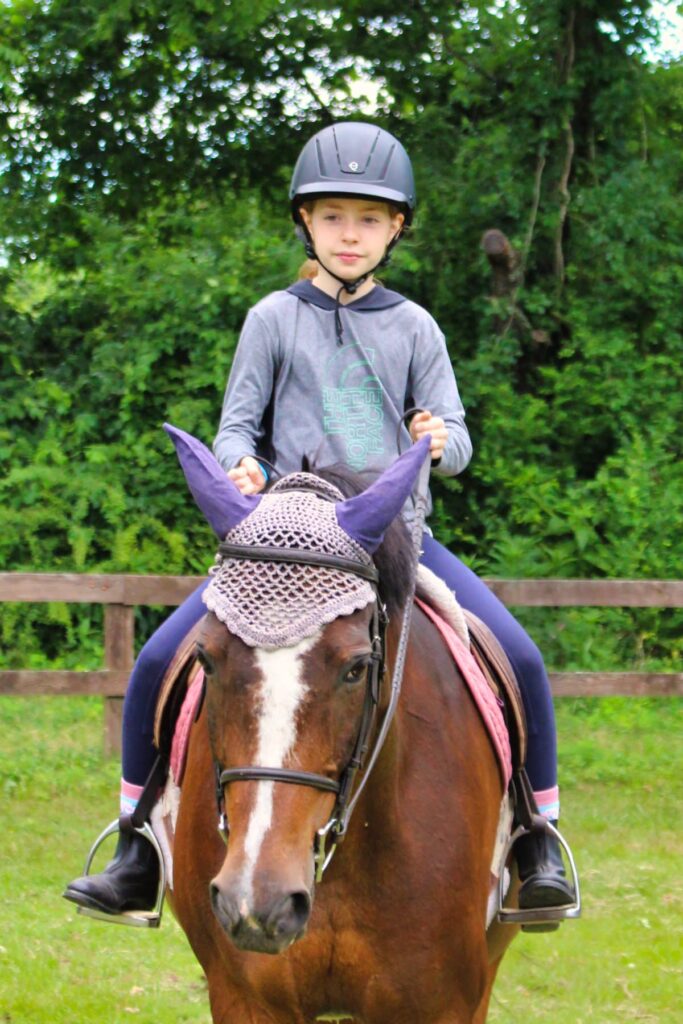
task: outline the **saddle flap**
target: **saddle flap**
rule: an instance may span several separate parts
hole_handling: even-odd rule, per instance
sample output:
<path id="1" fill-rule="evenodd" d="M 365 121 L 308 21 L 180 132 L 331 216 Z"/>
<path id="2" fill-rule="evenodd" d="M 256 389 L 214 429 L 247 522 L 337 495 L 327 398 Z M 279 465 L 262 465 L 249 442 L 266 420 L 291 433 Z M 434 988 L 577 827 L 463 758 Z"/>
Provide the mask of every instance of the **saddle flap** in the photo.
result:
<path id="1" fill-rule="evenodd" d="M 514 770 L 518 770 L 525 764 L 527 751 L 527 739 L 526 718 L 520 690 L 513 668 L 500 643 L 488 626 L 470 611 L 464 610 L 469 632 L 471 651 L 484 675 L 492 689 L 503 701 L 510 740 Z"/>
<path id="2" fill-rule="evenodd" d="M 420 598 L 415 597 L 416 604 L 433 623 L 441 635 L 461 674 L 464 683 L 475 703 L 491 741 L 498 763 L 504 788 L 508 787 L 512 774 L 512 758 L 508 728 L 503 716 L 502 703 L 482 671 L 469 646 L 465 644 L 452 627 L 437 611 Z"/>
<path id="3" fill-rule="evenodd" d="M 201 670 L 201 666 L 196 657 L 196 642 L 203 620 L 200 619 L 184 638 L 175 653 L 163 678 L 156 704 L 154 727 L 154 744 L 167 759 L 170 753 L 175 726 L 188 690 Z"/>

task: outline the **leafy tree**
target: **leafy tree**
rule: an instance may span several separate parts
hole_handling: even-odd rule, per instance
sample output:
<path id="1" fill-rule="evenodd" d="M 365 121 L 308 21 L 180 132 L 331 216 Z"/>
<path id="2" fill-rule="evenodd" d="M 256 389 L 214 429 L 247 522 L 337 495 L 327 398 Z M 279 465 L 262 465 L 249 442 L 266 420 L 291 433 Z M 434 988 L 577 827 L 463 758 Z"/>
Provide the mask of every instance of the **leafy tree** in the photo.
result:
<path id="1" fill-rule="evenodd" d="M 250 5 L 149 0 L 144 5 L 24 1 L 0 8 L 0 202 L 8 260 L 0 272 L 0 456 L 3 472 L 0 557 L 11 568 L 202 572 L 210 540 L 190 507 L 159 425 L 168 418 L 211 440 L 239 326 L 250 303 L 292 279 L 297 260 L 285 198 L 289 170 L 304 137 L 331 119 L 360 115 L 355 95 L 363 75 L 378 88 L 373 117 L 397 133 L 414 156 L 419 198 L 417 229 L 398 249 L 386 281 L 429 307 L 445 330 L 475 442 L 475 460 L 461 480 L 436 484 L 436 529 L 479 570 L 502 575 L 680 575 L 683 507 L 679 435 L 682 418 L 680 293 L 683 82 L 681 63 L 657 66 L 644 58 L 657 29 L 648 4 L 602 0 L 526 0 L 498 4 L 417 0 L 401 10 L 383 0 L 343 0 L 333 8 L 314 0 L 295 10 L 280 0 L 260 0 Z M 680 620 L 614 612 L 610 657 L 622 648 L 657 661 L 676 657 Z M 77 628 L 65 609 L 51 609 L 50 625 L 40 633 L 43 658 Z M 479 242 L 492 227 L 508 238 L 508 259 L 495 280 Z M 2 629 L 23 648 L 35 647 L 36 618 L 5 611 Z M 545 633 L 555 658 L 570 662 L 597 626 L 588 616 L 581 644 L 572 648 L 561 629 Z"/>

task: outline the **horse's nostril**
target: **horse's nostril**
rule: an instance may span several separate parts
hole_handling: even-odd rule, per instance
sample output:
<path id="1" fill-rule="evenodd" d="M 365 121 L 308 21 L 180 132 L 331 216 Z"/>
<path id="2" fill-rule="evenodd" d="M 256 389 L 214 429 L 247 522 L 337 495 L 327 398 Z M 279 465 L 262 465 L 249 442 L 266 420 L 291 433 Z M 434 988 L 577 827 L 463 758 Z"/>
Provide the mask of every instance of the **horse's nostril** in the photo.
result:
<path id="1" fill-rule="evenodd" d="M 270 914 L 266 925 L 268 933 L 275 937 L 286 935 L 297 936 L 305 929 L 310 915 L 311 907 L 311 897 L 306 891 L 298 891 L 285 896 L 277 905 Z"/>
<path id="2" fill-rule="evenodd" d="M 306 923 L 310 914 L 311 906 L 311 899 L 309 894 L 304 891 L 294 893 L 291 897 L 292 905 L 292 910 L 295 916 L 301 920 L 302 924 Z"/>
<path id="3" fill-rule="evenodd" d="M 229 932 L 233 930 L 237 925 L 239 921 L 239 914 L 233 899 L 223 891 L 217 883 L 211 882 L 209 885 L 210 900 L 213 911 L 224 929 Z"/>

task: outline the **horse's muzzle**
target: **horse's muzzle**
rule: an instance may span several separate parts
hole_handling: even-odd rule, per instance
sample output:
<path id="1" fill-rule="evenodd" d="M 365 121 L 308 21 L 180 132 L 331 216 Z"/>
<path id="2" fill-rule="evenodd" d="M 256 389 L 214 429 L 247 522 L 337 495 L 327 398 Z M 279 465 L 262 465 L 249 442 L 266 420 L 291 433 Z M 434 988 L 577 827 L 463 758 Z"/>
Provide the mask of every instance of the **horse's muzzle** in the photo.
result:
<path id="1" fill-rule="evenodd" d="M 209 885 L 212 907 L 223 929 L 237 948 L 243 951 L 278 954 L 304 935 L 310 915 L 312 902 L 310 894 L 304 890 L 293 892 L 274 898 L 268 906 L 256 910 L 247 908 L 244 904 L 240 908 L 235 899 L 214 881 Z"/>

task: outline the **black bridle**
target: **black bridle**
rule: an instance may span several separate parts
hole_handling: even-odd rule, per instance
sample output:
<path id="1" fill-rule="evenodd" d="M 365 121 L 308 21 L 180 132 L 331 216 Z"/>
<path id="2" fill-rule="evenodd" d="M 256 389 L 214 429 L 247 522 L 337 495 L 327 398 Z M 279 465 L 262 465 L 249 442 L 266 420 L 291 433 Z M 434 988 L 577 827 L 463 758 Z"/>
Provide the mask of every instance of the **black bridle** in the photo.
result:
<path id="1" fill-rule="evenodd" d="M 375 598 L 370 626 L 371 656 L 367 677 L 363 708 L 352 754 L 338 781 L 316 773 L 288 769 L 253 766 L 224 769 L 215 762 L 217 800 L 219 813 L 219 831 L 227 843 L 229 827 L 225 811 L 224 788 L 226 784 L 241 781 L 267 781 L 301 785 L 336 794 L 335 806 L 327 824 L 317 831 L 314 853 L 315 879 L 320 882 L 337 846 L 347 832 L 349 820 L 381 751 L 398 704 L 408 639 L 423 527 L 427 504 L 427 486 L 430 462 L 427 458 L 421 472 L 412 533 L 415 561 L 410 590 L 406 601 L 395 663 L 389 704 L 375 739 L 365 773 L 354 791 L 357 775 L 365 766 L 375 722 L 382 681 L 386 673 L 386 629 L 389 621 L 378 591 L 379 576 L 375 566 L 337 556 L 300 550 L 221 543 L 218 550 L 221 557 L 251 561 L 272 561 L 331 568 L 359 576 L 371 583 L 375 592 Z"/>

